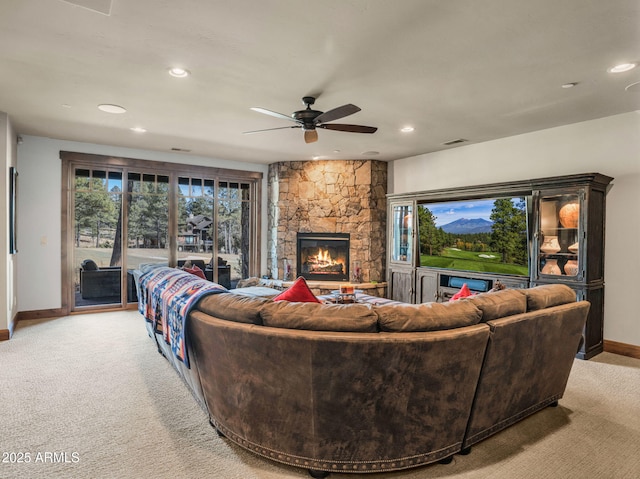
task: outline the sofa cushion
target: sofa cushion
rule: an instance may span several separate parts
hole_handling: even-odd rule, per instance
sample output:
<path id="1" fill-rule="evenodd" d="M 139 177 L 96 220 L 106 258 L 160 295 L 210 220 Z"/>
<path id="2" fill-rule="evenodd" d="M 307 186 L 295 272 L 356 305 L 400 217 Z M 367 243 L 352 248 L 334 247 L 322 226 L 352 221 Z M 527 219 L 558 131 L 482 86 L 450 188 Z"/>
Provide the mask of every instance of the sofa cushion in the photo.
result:
<path id="1" fill-rule="evenodd" d="M 207 279 L 204 272 L 201 268 L 196 265 L 191 266 L 193 267 L 183 267 L 182 270 L 189 273 L 197 276 L 201 278 L 202 279 Z"/>
<path id="2" fill-rule="evenodd" d="M 292 286 L 291 286 L 280 294 L 273 298 L 273 301 L 309 302 L 321 303 L 309 288 L 304 277 L 301 276 L 296 279 Z"/>
<path id="3" fill-rule="evenodd" d="M 265 326 L 293 329 L 322 331 L 357 332 L 377 332 L 377 316 L 370 304 L 342 304 L 302 303 L 294 303 L 286 301 L 266 303 L 260 311 L 260 315 Z"/>
<path id="4" fill-rule="evenodd" d="M 254 297 L 256 296 L 263 297 L 268 297 L 272 299 L 274 297 L 281 293 L 281 291 L 273 288 L 262 286 L 251 286 L 247 287 L 229 289 L 229 292 L 235 294 Z"/>
<path id="5" fill-rule="evenodd" d="M 262 325 L 260 310 L 266 303 L 271 303 L 270 299 L 262 297 L 254 297 L 229 293 L 223 293 L 205 296 L 197 305 L 196 309 L 217 318 L 236 322 Z"/>
<path id="6" fill-rule="evenodd" d="M 397 332 L 432 331 L 450 329 L 477 324 L 482 316 L 482 312 L 471 302 L 465 300 L 443 303 L 403 304 L 391 304 L 376 306 L 375 310 L 378 316 L 378 323 L 381 331 Z"/>
<path id="7" fill-rule="evenodd" d="M 505 289 L 500 291 L 490 292 L 478 294 L 464 299 L 464 301 L 472 302 L 476 307 L 482 311 L 482 316 L 481 321 L 484 322 L 516 314 L 526 313 L 527 301 L 525 294 L 522 291 L 513 289 Z"/>
<path id="8" fill-rule="evenodd" d="M 527 311 L 534 311 L 572 302 L 576 301 L 576 292 L 566 285 L 560 284 L 550 284 L 523 290 L 524 293 L 527 299 Z"/>

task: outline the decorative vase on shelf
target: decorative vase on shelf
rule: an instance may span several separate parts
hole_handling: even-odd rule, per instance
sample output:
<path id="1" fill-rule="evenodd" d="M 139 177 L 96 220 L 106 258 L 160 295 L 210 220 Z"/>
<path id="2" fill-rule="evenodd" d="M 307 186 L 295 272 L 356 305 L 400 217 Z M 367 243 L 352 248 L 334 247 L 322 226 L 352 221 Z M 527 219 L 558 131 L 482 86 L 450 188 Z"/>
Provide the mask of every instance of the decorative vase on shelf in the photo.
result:
<path id="1" fill-rule="evenodd" d="M 545 253 L 551 254 L 559 252 L 561 248 L 559 244 L 557 236 L 545 236 L 542 244 L 540 250 Z"/>
<path id="2" fill-rule="evenodd" d="M 564 266 L 564 271 L 567 276 L 577 276 L 578 272 L 578 261 L 576 260 L 568 260 Z"/>
<path id="3" fill-rule="evenodd" d="M 561 271 L 556 259 L 547 259 L 541 271 L 542 274 L 551 275 L 561 275 Z"/>
<path id="4" fill-rule="evenodd" d="M 577 228 L 579 220 L 579 202 L 571 202 L 566 204 L 560 209 L 559 214 L 559 219 L 562 226 L 566 228 Z"/>

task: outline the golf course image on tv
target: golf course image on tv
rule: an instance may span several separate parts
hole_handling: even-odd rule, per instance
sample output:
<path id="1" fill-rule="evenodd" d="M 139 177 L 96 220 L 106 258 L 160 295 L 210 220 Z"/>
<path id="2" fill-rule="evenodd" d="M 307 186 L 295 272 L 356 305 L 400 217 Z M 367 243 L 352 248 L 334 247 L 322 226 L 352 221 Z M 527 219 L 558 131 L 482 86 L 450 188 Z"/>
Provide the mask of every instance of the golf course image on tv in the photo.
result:
<path id="1" fill-rule="evenodd" d="M 510 197 L 506 198 L 479 199 L 418 204 L 418 229 L 421 266 L 487 273 L 528 276 L 529 272 L 528 266 L 527 201 L 527 197 Z"/>

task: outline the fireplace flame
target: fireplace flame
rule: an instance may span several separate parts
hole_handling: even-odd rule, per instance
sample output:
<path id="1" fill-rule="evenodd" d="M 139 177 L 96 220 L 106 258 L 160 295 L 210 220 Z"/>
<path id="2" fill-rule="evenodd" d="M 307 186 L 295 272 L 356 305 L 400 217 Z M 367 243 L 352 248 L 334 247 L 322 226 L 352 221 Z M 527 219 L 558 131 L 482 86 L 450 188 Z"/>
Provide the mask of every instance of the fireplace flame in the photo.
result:
<path id="1" fill-rule="evenodd" d="M 307 258 L 307 262 L 310 266 L 310 272 L 315 272 L 338 273 L 342 272 L 344 265 L 343 261 L 335 260 L 333 259 L 328 249 L 318 248 L 318 253 L 314 256 L 310 254 Z"/>
<path id="2" fill-rule="evenodd" d="M 318 255 L 318 263 L 321 264 L 329 264 L 329 265 L 334 263 L 329 252 L 329 250 L 322 250 L 320 247 Z"/>

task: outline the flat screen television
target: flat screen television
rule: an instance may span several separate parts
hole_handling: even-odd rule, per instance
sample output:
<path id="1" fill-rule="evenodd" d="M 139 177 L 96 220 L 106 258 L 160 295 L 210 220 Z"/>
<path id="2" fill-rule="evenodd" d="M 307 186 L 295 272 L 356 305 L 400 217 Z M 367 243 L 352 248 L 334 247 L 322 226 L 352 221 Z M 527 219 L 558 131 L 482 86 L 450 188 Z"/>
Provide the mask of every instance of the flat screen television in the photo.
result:
<path id="1" fill-rule="evenodd" d="M 529 276 L 529 222 L 531 201 L 529 195 L 521 197 L 502 197 L 422 203 L 418 205 L 418 229 L 420 265 L 455 270 L 495 274 Z"/>

